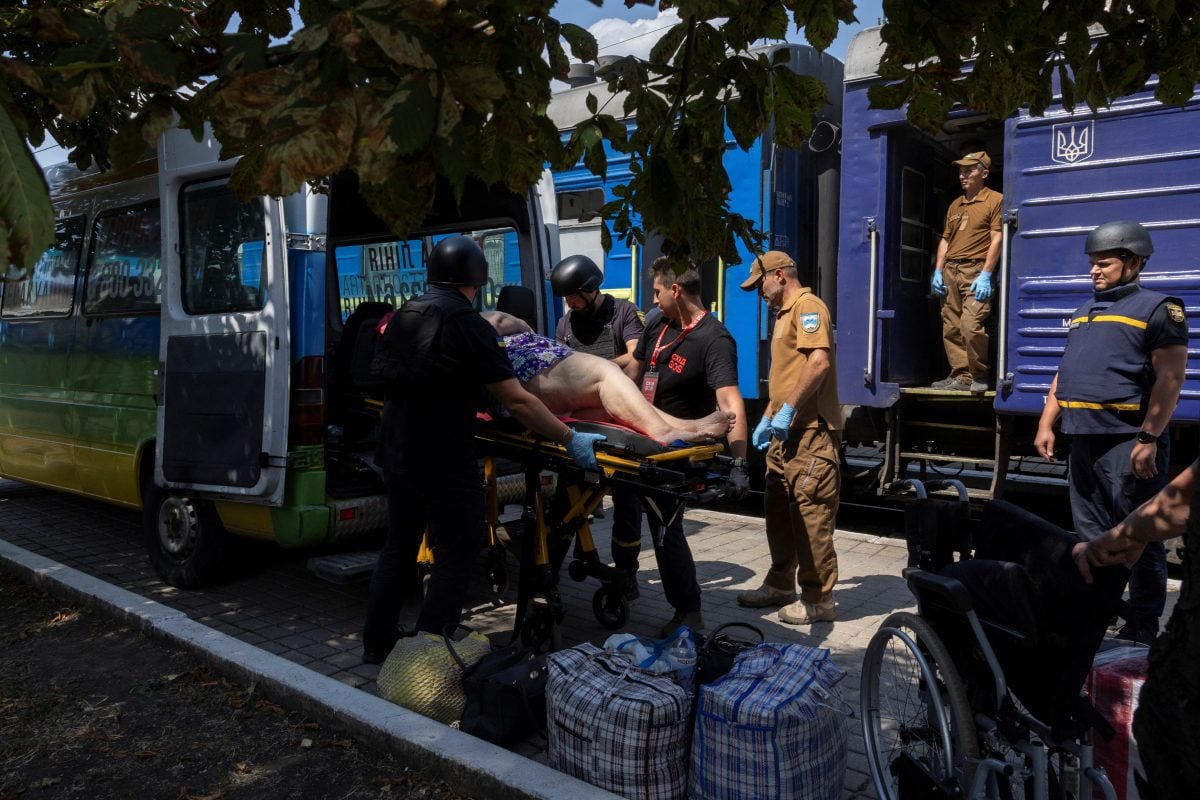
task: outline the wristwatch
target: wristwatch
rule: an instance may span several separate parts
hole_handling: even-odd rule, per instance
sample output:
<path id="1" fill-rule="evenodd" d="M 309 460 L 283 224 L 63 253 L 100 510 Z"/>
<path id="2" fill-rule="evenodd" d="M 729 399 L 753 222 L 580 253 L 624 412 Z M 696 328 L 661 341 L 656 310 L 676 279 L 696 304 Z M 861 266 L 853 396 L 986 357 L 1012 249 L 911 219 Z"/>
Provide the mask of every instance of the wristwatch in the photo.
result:
<path id="1" fill-rule="evenodd" d="M 1136 442 L 1142 444 L 1156 443 L 1158 437 L 1147 431 L 1143 430 L 1139 430 L 1136 436 Z"/>
<path id="2" fill-rule="evenodd" d="M 747 466 L 747 462 L 745 458 L 741 457 L 736 457 L 732 459 L 732 466 L 736 468 L 739 467 L 745 468 Z"/>

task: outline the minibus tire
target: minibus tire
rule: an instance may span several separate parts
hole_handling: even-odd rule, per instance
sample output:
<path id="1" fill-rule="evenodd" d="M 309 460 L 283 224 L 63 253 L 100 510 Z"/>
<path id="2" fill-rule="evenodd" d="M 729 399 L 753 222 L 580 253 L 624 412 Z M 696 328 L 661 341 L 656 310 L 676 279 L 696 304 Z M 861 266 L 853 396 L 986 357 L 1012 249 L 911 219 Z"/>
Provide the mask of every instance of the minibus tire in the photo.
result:
<path id="1" fill-rule="evenodd" d="M 194 589 L 218 583 L 228 575 L 231 549 L 231 536 L 224 528 L 215 510 L 209 501 L 171 492 L 154 486 L 144 493 L 143 516 L 145 542 L 152 566 L 163 581 L 176 588 Z"/>

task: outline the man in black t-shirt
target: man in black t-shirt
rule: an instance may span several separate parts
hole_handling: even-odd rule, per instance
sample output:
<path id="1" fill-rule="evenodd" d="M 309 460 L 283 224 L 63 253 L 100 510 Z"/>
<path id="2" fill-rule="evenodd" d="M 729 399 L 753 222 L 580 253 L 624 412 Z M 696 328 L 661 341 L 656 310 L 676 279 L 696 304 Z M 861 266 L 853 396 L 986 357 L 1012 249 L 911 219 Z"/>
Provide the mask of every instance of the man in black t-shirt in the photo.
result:
<path id="1" fill-rule="evenodd" d="M 750 488 L 745 464 L 747 429 L 744 404 L 738 388 L 736 346 L 727 328 L 704 308 L 700 299 L 700 276 L 692 264 L 679 275 L 663 256 L 651 265 L 655 300 L 659 310 L 646 316 L 646 329 L 633 354 L 632 370 L 648 400 L 667 413 L 686 418 L 701 418 L 719 408 L 735 417 L 728 438 L 734 465 L 730 475 L 731 496 L 741 496 Z M 663 531 L 651 520 L 651 533 L 666 597 L 676 614 L 659 632 L 663 638 L 683 624 L 697 631 L 703 629 L 700 594 L 694 559 L 684 536 L 681 513 Z"/>
<path id="2" fill-rule="evenodd" d="M 568 310 L 557 325 L 555 337 L 573 349 L 611 360 L 626 370 L 632 359 L 632 353 L 643 330 L 643 321 L 638 309 L 627 300 L 615 298 L 599 290 L 603 280 L 603 271 L 585 255 L 575 255 L 562 259 L 552 272 L 550 278 L 554 295 L 564 298 Z M 636 575 L 641 544 L 642 507 L 638 495 L 624 486 L 612 489 L 613 515 L 611 550 L 614 564 L 631 576 Z M 631 577 L 625 596 L 631 600 L 639 596 L 636 579 Z"/>

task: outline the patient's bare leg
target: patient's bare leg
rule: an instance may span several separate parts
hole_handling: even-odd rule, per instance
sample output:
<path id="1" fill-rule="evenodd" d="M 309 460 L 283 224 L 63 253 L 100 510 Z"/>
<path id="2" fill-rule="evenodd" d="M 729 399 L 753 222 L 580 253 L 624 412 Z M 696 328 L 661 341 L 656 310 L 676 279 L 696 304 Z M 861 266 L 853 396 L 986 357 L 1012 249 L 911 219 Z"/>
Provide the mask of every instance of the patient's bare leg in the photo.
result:
<path id="1" fill-rule="evenodd" d="M 727 416 L 719 410 L 700 420 L 684 420 L 662 412 L 647 401 L 638 387 L 612 362 L 589 354 L 575 353 L 536 377 L 525 387 L 541 398 L 551 410 L 557 413 L 568 413 L 588 408 L 601 408 L 619 422 L 660 442 L 682 441 L 691 442 L 723 436 L 729 430 L 730 424 Z"/>

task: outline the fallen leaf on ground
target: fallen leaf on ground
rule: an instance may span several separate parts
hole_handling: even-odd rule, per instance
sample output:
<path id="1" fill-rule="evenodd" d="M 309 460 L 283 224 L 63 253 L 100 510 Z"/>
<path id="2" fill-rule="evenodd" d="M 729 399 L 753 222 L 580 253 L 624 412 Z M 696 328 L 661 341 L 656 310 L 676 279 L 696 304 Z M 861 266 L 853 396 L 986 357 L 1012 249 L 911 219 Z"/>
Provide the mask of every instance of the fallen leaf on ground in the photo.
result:
<path id="1" fill-rule="evenodd" d="M 302 738 L 299 743 L 299 747 L 304 748 L 311 748 L 313 745 L 313 740 L 308 738 Z"/>

